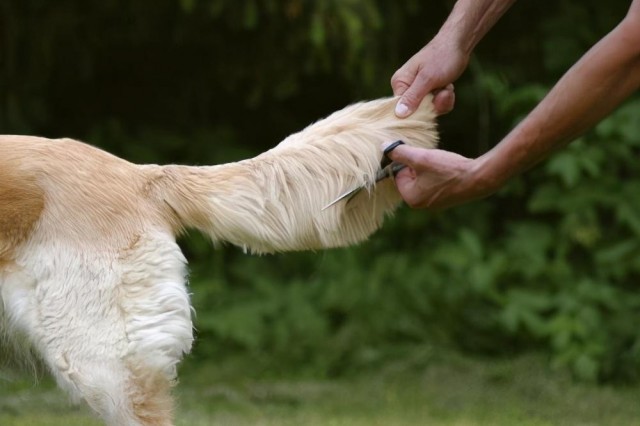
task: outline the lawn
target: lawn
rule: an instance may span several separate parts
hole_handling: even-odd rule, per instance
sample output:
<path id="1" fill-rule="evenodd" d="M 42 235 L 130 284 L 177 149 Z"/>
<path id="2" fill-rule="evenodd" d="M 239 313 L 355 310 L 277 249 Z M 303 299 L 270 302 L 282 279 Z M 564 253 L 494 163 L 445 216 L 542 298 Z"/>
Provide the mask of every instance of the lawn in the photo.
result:
<path id="1" fill-rule="evenodd" d="M 502 361 L 482 361 L 456 357 L 431 363 L 427 366 L 407 368 L 406 363 L 389 364 L 379 369 L 335 380 L 304 379 L 293 377 L 242 377 L 238 372 L 186 362 L 176 393 L 179 400 L 176 424 L 181 425 L 291 425 L 328 426 L 473 425 L 640 425 L 640 387 L 611 387 L 576 383 L 564 374 L 549 369 L 540 357 L 528 356 Z M 73 407 L 46 377 L 35 387 L 31 381 L 0 382 L 0 426 L 50 426 L 100 425 L 84 408 Z"/>

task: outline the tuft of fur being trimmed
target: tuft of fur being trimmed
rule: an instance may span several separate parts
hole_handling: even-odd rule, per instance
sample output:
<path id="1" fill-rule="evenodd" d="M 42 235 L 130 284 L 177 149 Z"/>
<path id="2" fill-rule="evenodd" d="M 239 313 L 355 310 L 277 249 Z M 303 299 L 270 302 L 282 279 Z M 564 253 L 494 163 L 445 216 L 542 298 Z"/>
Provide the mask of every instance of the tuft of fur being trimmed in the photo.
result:
<path id="1" fill-rule="evenodd" d="M 431 148 L 437 144 L 435 114 L 429 97 L 409 119 L 397 119 L 393 111 L 397 99 L 389 98 L 349 106 L 291 136 L 261 155 L 240 162 L 207 167 L 136 165 L 81 142 L 68 139 L 55 140 L 24 136 L 0 136 L 0 335 L 0 356 L 6 344 L 28 343 L 60 385 L 75 399 L 85 401 L 108 425 L 171 425 L 171 386 L 176 380 L 176 366 L 193 345 L 190 299 L 186 286 L 186 261 L 174 239 L 184 228 L 198 228 L 216 242 L 229 242 L 258 253 L 346 246 L 366 239 L 401 200 L 392 179 L 375 182 L 382 154 L 380 144 L 400 140 L 410 145 Z M 349 202 L 345 200 L 323 211 L 323 207 L 343 193 L 361 185 L 367 188 Z"/>

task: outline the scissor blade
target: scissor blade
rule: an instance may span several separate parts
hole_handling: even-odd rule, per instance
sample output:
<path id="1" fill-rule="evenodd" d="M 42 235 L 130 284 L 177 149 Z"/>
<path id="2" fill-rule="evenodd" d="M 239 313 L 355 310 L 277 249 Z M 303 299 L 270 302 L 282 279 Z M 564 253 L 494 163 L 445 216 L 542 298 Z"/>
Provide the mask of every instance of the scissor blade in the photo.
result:
<path id="1" fill-rule="evenodd" d="M 356 194 L 358 192 L 365 187 L 363 186 L 359 186 L 346 192 L 341 195 L 321 209 L 321 211 L 323 211 L 328 208 L 336 204 L 344 199 Z"/>
<path id="2" fill-rule="evenodd" d="M 384 168 L 379 170 L 376 175 L 376 179 L 375 182 L 377 183 L 387 178 L 394 177 L 403 169 L 407 166 L 400 163 L 395 163 L 395 162 Z"/>
<path id="3" fill-rule="evenodd" d="M 380 168 L 375 175 L 375 184 L 391 176 L 395 177 L 399 171 L 406 167 L 405 165 L 393 162 L 388 156 L 391 151 L 400 145 L 404 144 L 403 140 L 398 140 L 384 149 L 383 153 L 383 157 L 380 164 Z M 349 198 L 349 202 L 358 192 L 366 187 L 366 185 L 362 185 L 346 192 L 321 209 L 322 211 L 334 205 L 345 198 Z"/>
<path id="4" fill-rule="evenodd" d="M 376 173 L 375 182 L 377 183 L 385 179 L 395 175 L 401 170 L 407 166 L 398 163 L 394 163 L 380 170 Z M 361 185 L 342 194 L 330 203 L 321 209 L 321 212 L 328 208 L 336 204 L 346 198 L 350 199 L 354 196 L 361 190 L 365 188 L 365 185 Z"/>

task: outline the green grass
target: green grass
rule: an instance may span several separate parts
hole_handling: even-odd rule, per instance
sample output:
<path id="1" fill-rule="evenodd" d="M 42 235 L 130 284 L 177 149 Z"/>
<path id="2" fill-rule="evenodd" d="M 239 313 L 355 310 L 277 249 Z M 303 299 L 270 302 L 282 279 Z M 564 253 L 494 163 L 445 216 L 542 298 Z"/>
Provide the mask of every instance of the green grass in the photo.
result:
<path id="1" fill-rule="evenodd" d="M 549 370 L 539 357 L 526 357 L 510 360 L 487 362 L 454 357 L 444 361 L 440 360 L 419 368 L 400 363 L 339 380 L 320 380 L 296 378 L 264 378 L 249 373 L 245 378 L 235 369 L 219 369 L 212 365 L 187 365 L 183 370 L 181 382 L 176 389 L 179 405 L 175 422 L 179 425 L 279 425 L 339 426 L 450 425 L 520 425 L 524 426 L 561 425 L 640 425 L 640 387 L 610 387 L 575 383 L 563 374 Z M 98 425 L 85 408 L 72 407 L 48 379 L 35 388 L 31 382 L 3 382 L 0 391 L 0 424 L 8 426 L 43 425 L 57 426 Z"/>

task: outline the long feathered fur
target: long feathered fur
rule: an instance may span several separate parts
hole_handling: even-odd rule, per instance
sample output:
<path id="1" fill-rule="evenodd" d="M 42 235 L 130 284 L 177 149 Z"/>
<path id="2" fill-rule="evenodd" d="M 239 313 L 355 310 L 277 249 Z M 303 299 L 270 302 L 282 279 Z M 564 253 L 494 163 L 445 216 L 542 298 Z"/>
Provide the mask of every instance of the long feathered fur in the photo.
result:
<path id="1" fill-rule="evenodd" d="M 374 182 L 381 158 L 380 144 L 400 139 L 414 146 L 434 147 L 436 143 L 435 115 L 429 98 L 410 119 L 397 119 L 392 111 L 396 100 L 391 98 L 352 105 L 310 126 L 257 157 L 235 163 L 207 167 L 135 165 L 83 143 L 67 139 L 57 140 L 23 136 L 0 136 L 0 332 L 8 336 L 3 342 L 26 340 L 50 370 L 61 387 L 77 399 L 86 401 L 109 425 L 171 425 L 170 385 L 176 376 L 176 365 L 192 345 L 191 307 L 186 287 L 186 262 L 174 238 L 186 228 L 198 228 L 214 241 L 229 242 L 259 253 L 345 246 L 365 239 L 380 226 L 386 213 L 391 213 L 400 200 L 392 181 Z M 340 194 L 359 185 L 367 187 L 350 202 L 343 201 L 325 210 L 321 209 Z"/>
<path id="2" fill-rule="evenodd" d="M 236 163 L 204 168 L 179 167 L 174 166 L 164 170 L 174 191 L 166 199 L 179 215 L 181 222 L 187 226 L 194 226 L 211 236 L 214 241 L 226 241 L 245 247 L 254 252 L 266 252 L 315 249 L 349 245 L 363 240 L 380 226 L 384 215 L 396 207 L 400 199 L 393 183 L 388 181 L 373 185 L 382 154 L 379 145 L 401 139 L 410 145 L 433 148 L 437 141 L 434 114 L 428 99 L 411 118 L 401 120 L 396 118 L 393 112 L 394 99 L 385 99 L 350 106 L 290 136 L 274 148 L 252 159 Z M 349 203 L 344 202 L 325 210 L 321 209 L 342 193 L 363 184 L 369 191 L 363 191 Z"/>

